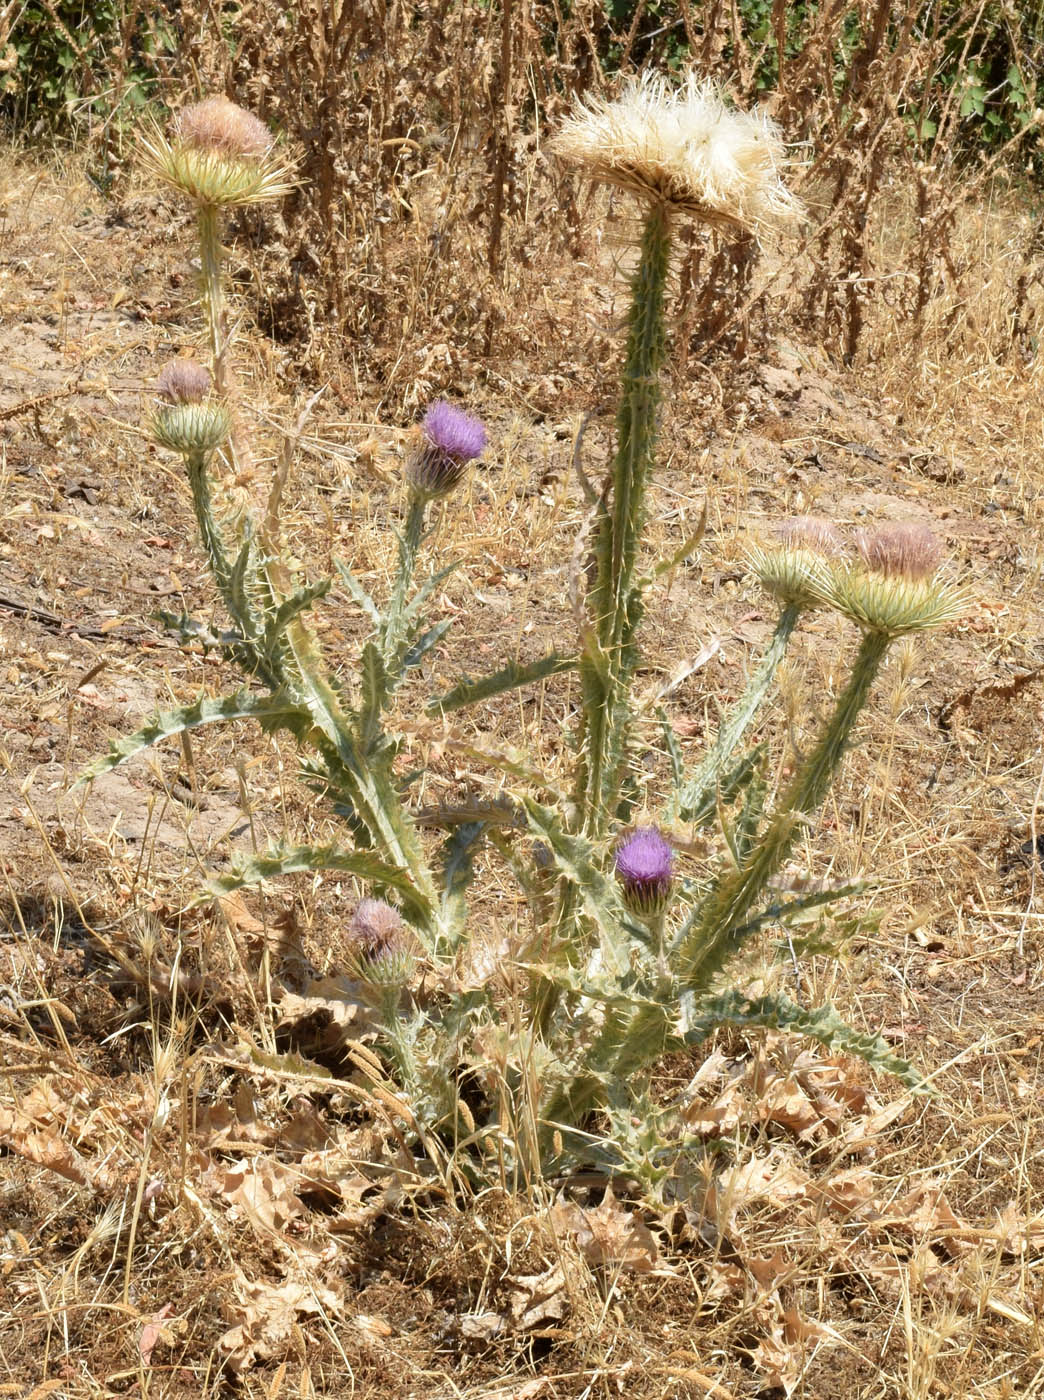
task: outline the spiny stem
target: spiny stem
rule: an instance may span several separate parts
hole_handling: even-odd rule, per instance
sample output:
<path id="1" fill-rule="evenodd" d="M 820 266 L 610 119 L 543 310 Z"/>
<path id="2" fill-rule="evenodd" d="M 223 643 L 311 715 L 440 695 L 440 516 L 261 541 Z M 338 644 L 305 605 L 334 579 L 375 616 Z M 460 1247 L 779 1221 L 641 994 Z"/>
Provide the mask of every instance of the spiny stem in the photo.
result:
<path id="1" fill-rule="evenodd" d="M 222 598 L 230 612 L 236 616 L 230 604 L 231 566 L 214 516 L 212 495 L 207 470 L 207 453 L 193 452 L 186 457 L 187 472 L 190 484 L 198 529 L 216 582 Z"/>
<path id="2" fill-rule="evenodd" d="M 630 712 L 628 692 L 634 667 L 633 640 L 641 614 L 641 600 L 634 585 L 634 572 L 645 515 L 645 495 L 654 452 L 661 369 L 665 351 L 664 304 L 671 243 L 670 219 L 666 207 L 656 204 L 648 211 L 633 283 L 628 337 L 617 417 L 617 452 L 614 460 L 612 502 L 600 518 L 596 542 L 597 576 L 588 603 L 608 670 L 604 680 L 592 665 L 584 686 L 582 829 L 588 837 L 602 837 L 612 816 L 613 798 L 618 787 Z"/>
<path id="3" fill-rule="evenodd" d="M 643 235 L 638 268 L 633 282 L 629 335 L 617 419 L 618 442 L 613 474 L 611 575 L 609 593 L 611 608 L 602 616 L 601 637 L 610 652 L 619 646 L 625 634 L 628 599 L 644 517 L 645 490 L 656 441 L 656 416 L 660 398 L 660 372 L 665 352 L 664 301 L 671 242 L 668 212 L 657 204 L 649 210 Z"/>
<path id="4" fill-rule="evenodd" d="M 860 647 L 849 680 L 817 745 L 803 763 L 781 800 L 769 826 L 761 835 L 746 863 L 723 879 L 707 899 L 703 913 L 678 950 L 678 970 L 681 981 L 693 991 L 704 991 L 734 949 L 733 934 L 745 919 L 770 878 L 777 873 L 790 853 L 804 817 L 819 808 L 838 770 L 853 729 L 890 644 L 890 637 L 877 633 L 867 633 Z"/>
<path id="5" fill-rule="evenodd" d="M 743 694 L 722 722 L 713 746 L 678 798 L 679 814 L 686 820 L 703 806 L 706 795 L 716 789 L 723 767 L 735 749 L 764 699 L 802 612 L 801 605 L 790 603 L 783 608 L 771 639 Z"/>
<path id="6" fill-rule="evenodd" d="M 394 659 L 393 653 L 398 647 L 408 592 L 413 578 L 420 546 L 423 537 L 427 502 L 421 493 L 415 492 L 411 494 L 405 529 L 399 540 L 399 558 L 397 572 L 380 639 L 381 648 L 386 665 L 390 665 Z"/>
<path id="7" fill-rule="evenodd" d="M 199 205 L 197 222 L 201 265 L 201 292 L 212 358 L 215 389 L 222 398 L 227 397 L 227 329 L 223 294 L 222 251 L 220 235 L 220 214 L 217 207 L 210 205 Z"/>

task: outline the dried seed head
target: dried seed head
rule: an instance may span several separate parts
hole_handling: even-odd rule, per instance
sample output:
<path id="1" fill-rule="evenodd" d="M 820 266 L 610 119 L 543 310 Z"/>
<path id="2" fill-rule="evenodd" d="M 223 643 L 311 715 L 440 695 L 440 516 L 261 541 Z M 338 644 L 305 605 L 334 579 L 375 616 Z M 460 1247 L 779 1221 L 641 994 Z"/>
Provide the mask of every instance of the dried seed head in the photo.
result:
<path id="1" fill-rule="evenodd" d="M 194 361 L 186 358 L 177 358 L 166 363 L 157 377 L 155 388 L 156 394 L 170 404 L 200 403 L 209 396 L 211 388 L 211 377 L 206 368 Z"/>
<path id="2" fill-rule="evenodd" d="M 213 96 L 183 109 L 176 118 L 176 135 L 184 145 L 198 149 L 251 159 L 262 159 L 274 143 L 272 133 L 260 119 L 223 96 Z"/>
<path id="3" fill-rule="evenodd" d="M 453 490 L 463 477 L 468 462 L 478 457 L 484 449 L 486 441 L 486 429 L 480 420 L 441 400 L 429 406 L 422 424 L 421 442 L 407 464 L 407 477 L 414 490 L 420 495 L 432 499 L 446 495 Z"/>
<path id="4" fill-rule="evenodd" d="M 928 526 L 912 522 L 907 522 L 882 526 L 871 533 L 861 533 L 857 540 L 858 549 L 867 567 L 888 577 L 899 577 L 914 580 L 925 579 L 936 572 L 942 561 L 943 554 L 941 544 Z"/>
<path id="5" fill-rule="evenodd" d="M 365 987 L 376 989 L 402 987 L 409 981 L 415 968 L 414 941 L 397 910 L 381 899 L 364 898 L 359 903 L 349 925 L 350 957 L 350 970 L 355 979 Z"/>
<path id="6" fill-rule="evenodd" d="M 785 605 L 809 609 L 820 606 L 823 591 L 828 579 L 828 561 L 842 557 L 845 549 L 843 537 L 830 521 L 814 517 L 794 517 L 782 522 L 777 531 L 781 543 L 774 547 L 752 546 L 747 550 L 748 562 L 764 587 Z"/>
<path id="7" fill-rule="evenodd" d="M 153 431 L 160 444 L 185 456 L 208 455 L 227 439 L 230 428 L 230 417 L 226 405 L 216 401 L 202 402 L 184 401 L 160 408 L 152 420 Z"/>
<path id="8" fill-rule="evenodd" d="M 615 852 L 615 871 L 626 907 L 637 916 L 644 919 L 657 918 L 665 911 L 673 886 L 673 849 L 655 826 L 636 829 L 621 841 Z"/>
<path id="9" fill-rule="evenodd" d="M 598 97 L 579 103 L 552 141 L 552 149 L 564 160 L 580 165 L 591 178 L 627 189 L 639 197 L 715 226 L 750 235 L 793 218 L 800 206 L 780 178 L 786 157 L 779 129 L 766 115 L 729 109 L 716 85 L 691 74 L 675 89 L 662 76 L 648 74 L 629 82 L 615 102 Z"/>

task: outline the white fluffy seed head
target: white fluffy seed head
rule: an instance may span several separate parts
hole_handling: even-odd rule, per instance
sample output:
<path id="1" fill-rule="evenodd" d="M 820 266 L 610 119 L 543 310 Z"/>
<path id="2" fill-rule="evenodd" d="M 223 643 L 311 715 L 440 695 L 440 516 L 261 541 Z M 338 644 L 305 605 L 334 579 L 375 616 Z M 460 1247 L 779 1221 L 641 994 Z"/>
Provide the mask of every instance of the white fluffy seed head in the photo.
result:
<path id="1" fill-rule="evenodd" d="M 615 102 L 599 97 L 580 102 L 552 140 L 552 149 L 561 159 L 581 166 L 592 179 L 609 183 L 698 220 L 739 233 L 756 234 L 794 218 L 801 206 L 784 184 L 785 151 L 778 127 L 765 114 L 740 112 L 727 106 L 717 86 L 690 73 L 676 90 L 660 75 L 646 75 L 631 81 Z"/>

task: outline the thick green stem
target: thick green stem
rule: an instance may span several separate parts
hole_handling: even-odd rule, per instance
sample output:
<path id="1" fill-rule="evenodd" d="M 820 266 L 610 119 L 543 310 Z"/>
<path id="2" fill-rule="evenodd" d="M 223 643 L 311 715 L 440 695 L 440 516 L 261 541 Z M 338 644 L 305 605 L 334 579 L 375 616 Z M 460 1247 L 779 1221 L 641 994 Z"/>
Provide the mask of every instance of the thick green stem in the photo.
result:
<path id="1" fill-rule="evenodd" d="M 216 206 L 200 205 L 198 209 L 198 232 L 201 268 L 201 293 L 212 359 L 215 388 L 220 397 L 227 397 L 226 325 L 222 273 L 222 249 L 220 235 L 220 212 Z"/>
<path id="2" fill-rule="evenodd" d="M 600 520 L 596 543 L 597 579 L 588 600 L 605 666 L 601 675 L 594 664 L 581 665 L 584 700 L 584 765 L 582 775 L 582 830 L 591 837 L 605 835 L 619 782 L 630 712 L 628 694 L 634 667 L 633 640 L 643 609 L 633 578 L 645 516 L 645 495 L 655 447 L 657 410 L 660 398 L 660 374 L 665 351 L 664 306 L 671 242 L 668 209 L 658 204 L 650 208 L 646 220 L 632 292 L 628 339 L 617 419 L 617 449 L 613 469 L 612 501 Z"/>
<path id="3" fill-rule="evenodd" d="M 840 765 L 854 727 L 891 641 L 879 632 L 865 635 L 847 684 L 820 739 L 785 792 L 767 829 L 761 834 L 752 853 L 742 866 L 722 879 L 709 896 L 700 917 L 678 950 L 677 968 L 682 984 L 698 993 L 704 991 L 734 949 L 733 936 L 772 877 L 779 871 L 791 851 L 804 819 L 820 807 Z"/>
<path id="4" fill-rule="evenodd" d="M 207 453 L 193 452 L 186 457 L 186 464 L 197 524 L 212 572 L 223 600 L 231 615 L 240 622 L 230 603 L 232 568 L 214 514 L 212 497 L 207 470 Z"/>
<path id="5" fill-rule="evenodd" d="M 421 543 L 423 537 L 427 502 L 422 493 L 414 492 L 411 496 L 404 531 L 399 541 L 399 558 L 397 572 L 383 626 L 380 642 L 385 665 L 391 667 L 394 663 L 396 653 L 402 641 L 403 617 Z"/>
<path id="6" fill-rule="evenodd" d="M 696 813 L 704 809 L 708 796 L 713 800 L 724 768 L 764 699 L 780 664 L 802 611 L 798 604 L 790 603 L 782 610 L 772 637 L 742 696 L 722 721 L 714 744 L 697 770 L 678 797 L 678 813 L 685 820 L 691 820 Z"/>
<path id="7" fill-rule="evenodd" d="M 644 229 L 638 268 L 633 282 L 627 354 L 621 381 L 621 399 L 617 415 L 617 450 L 613 470 L 611 574 L 608 593 L 609 611 L 599 619 L 600 637 L 609 652 L 617 649 L 627 634 L 630 593 L 644 517 L 645 491 L 655 446 L 660 389 L 660 372 L 665 352 L 664 303 L 671 242 L 668 212 L 663 206 L 651 207 Z"/>

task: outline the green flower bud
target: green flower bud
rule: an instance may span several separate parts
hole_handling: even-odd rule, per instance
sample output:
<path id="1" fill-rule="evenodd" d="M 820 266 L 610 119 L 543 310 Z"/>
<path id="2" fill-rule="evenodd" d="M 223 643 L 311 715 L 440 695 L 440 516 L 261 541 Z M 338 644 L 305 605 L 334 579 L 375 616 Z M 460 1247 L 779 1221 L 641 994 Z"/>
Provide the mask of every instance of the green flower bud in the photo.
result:
<path id="1" fill-rule="evenodd" d="M 227 439 L 230 428 L 230 417 L 227 407 L 218 401 L 186 402 L 160 407 L 152 421 L 153 432 L 160 444 L 184 456 L 211 453 Z"/>

